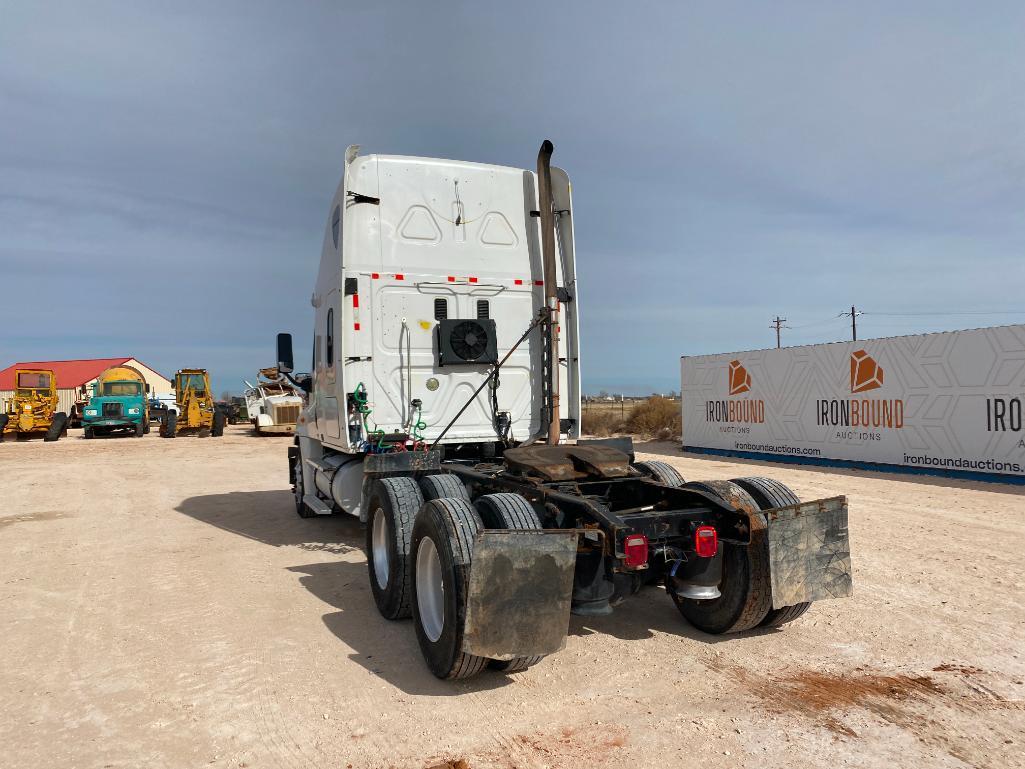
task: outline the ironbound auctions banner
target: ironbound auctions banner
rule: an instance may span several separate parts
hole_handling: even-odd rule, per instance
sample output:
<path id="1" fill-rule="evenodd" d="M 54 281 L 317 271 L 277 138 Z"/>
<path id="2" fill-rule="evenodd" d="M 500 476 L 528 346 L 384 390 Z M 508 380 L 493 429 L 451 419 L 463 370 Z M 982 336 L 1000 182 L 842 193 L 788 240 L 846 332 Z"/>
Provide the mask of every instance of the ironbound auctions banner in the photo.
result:
<path id="1" fill-rule="evenodd" d="M 1025 475 L 1025 434 L 1022 415 L 1025 396 L 1025 325 L 1011 326 L 682 358 L 683 447 L 708 448 L 735 452 L 878 463 L 945 470 L 1016 475 Z"/>

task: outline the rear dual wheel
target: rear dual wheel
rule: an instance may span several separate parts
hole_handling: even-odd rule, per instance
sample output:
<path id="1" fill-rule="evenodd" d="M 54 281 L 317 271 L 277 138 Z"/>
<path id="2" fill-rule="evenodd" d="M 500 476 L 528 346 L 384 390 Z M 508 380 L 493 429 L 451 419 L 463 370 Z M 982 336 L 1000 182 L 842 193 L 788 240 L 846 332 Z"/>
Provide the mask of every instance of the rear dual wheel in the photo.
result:
<path id="1" fill-rule="evenodd" d="M 481 496 L 477 502 L 476 509 L 485 527 L 490 529 L 541 530 L 542 525 L 534 509 L 524 497 L 513 493 L 498 493 Z M 514 658 L 510 660 L 492 660 L 488 663 L 491 668 L 505 672 L 515 672 L 524 670 L 544 659 L 544 654 Z"/>
<path id="2" fill-rule="evenodd" d="M 758 477 L 733 478 L 734 483 L 746 490 L 757 502 L 761 511 L 801 503 L 799 497 L 787 486 L 771 478 Z M 812 606 L 810 601 L 796 604 L 775 609 L 771 608 L 760 624 L 761 627 L 779 627 L 802 616 Z"/>
<path id="3" fill-rule="evenodd" d="M 475 535 L 483 526 L 480 516 L 468 501 L 454 498 L 440 498 L 426 502 L 417 516 L 413 527 L 411 548 L 415 569 L 412 585 L 412 602 L 417 639 L 429 668 L 435 676 L 444 679 L 466 678 L 481 672 L 489 662 L 488 658 L 464 653 L 463 648 L 470 569 Z"/>
<path id="4" fill-rule="evenodd" d="M 539 530 L 542 525 L 530 504 L 519 495 L 505 493 L 482 496 L 474 507 L 462 482 L 455 475 L 441 474 L 423 477 L 418 485 L 412 478 L 397 477 L 377 480 L 372 487 L 369 500 L 366 550 L 371 588 L 379 611 L 386 619 L 398 619 L 412 615 L 423 656 L 433 674 L 442 679 L 468 678 L 488 666 L 508 673 L 523 670 L 544 658 L 540 655 L 497 661 L 463 652 L 470 567 L 476 533 L 483 528 Z"/>
<path id="5" fill-rule="evenodd" d="M 722 550 L 722 578 L 719 586 L 720 596 L 714 599 L 705 600 L 689 599 L 669 592 L 679 611 L 696 628 L 710 634 L 721 634 L 742 632 L 756 627 L 764 620 L 771 608 L 771 589 L 767 543 L 765 539 L 764 517 L 757 513 L 752 516 L 751 544 L 747 547 L 726 542 L 719 543 Z M 728 482 L 691 482 L 686 487 L 712 494 L 724 500 L 726 495 L 730 496 L 729 504 L 752 510 L 760 509 L 755 499 L 739 485 Z"/>
<path id="6" fill-rule="evenodd" d="M 378 610 L 385 618 L 394 620 L 410 616 L 412 571 L 410 552 L 414 522 L 425 500 L 414 478 L 394 477 L 375 480 L 371 489 L 368 506 L 366 552 L 371 587 Z"/>
<path id="7" fill-rule="evenodd" d="M 682 615 L 698 629 L 715 634 L 742 632 L 757 627 L 777 627 L 798 618 L 808 610 L 810 603 L 802 603 L 777 609 L 772 608 L 770 566 L 766 519 L 760 513 L 752 516 L 751 544 L 746 547 L 723 542 L 720 546 L 723 550 L 723 572 L 719 598 L 710 600 L 695 600 L 672 596 Z M 799 503 L 799 498 L 785 485 L 771 479 L 751 477 L 725 482 L 690 483 L 688 487 L 712 493 L 721 498 L 728 494 L 730 504 L 751 510 L 764 510 Z"/>

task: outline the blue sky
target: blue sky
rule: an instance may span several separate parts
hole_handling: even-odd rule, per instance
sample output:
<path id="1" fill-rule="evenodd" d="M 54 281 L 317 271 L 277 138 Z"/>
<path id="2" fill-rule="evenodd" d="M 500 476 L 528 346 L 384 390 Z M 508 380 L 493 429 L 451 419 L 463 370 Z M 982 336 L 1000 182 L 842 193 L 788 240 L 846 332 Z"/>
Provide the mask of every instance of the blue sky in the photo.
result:
<path id="1" fill-rule="evenodd" d="M 207 366 L 218 390 L 234 388 L 273 358 L 273 334 L 282 329 L 297 334 L 301 361 L 311 322 L 309 303 L 329 203 L 348 143 L 373 151 L 447 157 L 530 167 L 543 137 L 556 142 L 556 160 L 573 178 L 586 390 L 645 392 L 677 388 L 679 355 L 757 348 L 774 344 L 770 321 L 777 313 L 788 319 L 785 344 L 847 339 L 850 321 L 835 316 L 853 303 L 860 308 L 859 337 L 1025 322 L 1025 56 L 1020 49 L 1025 7 L 1016 3 L 516 3 L 35 3 L 0 1 L 0 347 L 0 366 L 17 360 L 132 355 L 168 373 L 182 366 Z"/>

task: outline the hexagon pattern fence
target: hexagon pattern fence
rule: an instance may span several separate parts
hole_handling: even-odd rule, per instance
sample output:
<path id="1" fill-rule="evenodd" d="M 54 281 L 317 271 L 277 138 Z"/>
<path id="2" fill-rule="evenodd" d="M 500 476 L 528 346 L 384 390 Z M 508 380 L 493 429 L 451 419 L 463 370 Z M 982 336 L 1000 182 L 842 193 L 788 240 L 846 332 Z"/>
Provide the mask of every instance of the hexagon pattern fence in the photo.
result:
<path id="1" fill-rule="evenodd" d="M 683 444 L 687 446 L 778 455 L 789 458 L 820 458 L 903 465 L 946 470 L 1025 475 L 1025 324 L 1000 327 L 684 358 L 681 367 L 683 402 Z"/>

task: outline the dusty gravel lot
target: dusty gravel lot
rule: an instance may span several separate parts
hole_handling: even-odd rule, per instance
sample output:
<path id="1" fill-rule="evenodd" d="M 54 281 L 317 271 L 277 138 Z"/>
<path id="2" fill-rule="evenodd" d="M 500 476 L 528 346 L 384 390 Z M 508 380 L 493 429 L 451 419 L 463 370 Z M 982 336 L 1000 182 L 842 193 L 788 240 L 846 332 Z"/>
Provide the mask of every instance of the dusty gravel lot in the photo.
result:
<path id="1" fill-rule="evenodd" d="M 785 630 L 720 639 L 690 629 L 661 590 L 648 589 L 606 619 L 573 619 L 566 649 L 526 672 L 509 676 L 491 672 L 466 683 L 438 682 L 423 667 L 410 621 L 392 623 L 378 617 L 368 588 L 360 525 L 347 518 L 300 520 L 292 507 L 285 471 L 285 438 L 256 438 L 237 426 L 222 438 L 82 440 L 78 430 L 58 443 L 4 443 L 0 448 L 4 492 L 0 520 L 0 767 L 431 767 L 588 767 L 707 766 L 1009 767 L 1025 765 L 1025 501 L 1021 487 L 854 472 L 822 471 L 684 456 L 669 443 L 644 447 L 696 479 L 766 474 L 790 484 L 803 498 L 848 493 L 856 593 L 852 600 L 822 603 Z"/>

